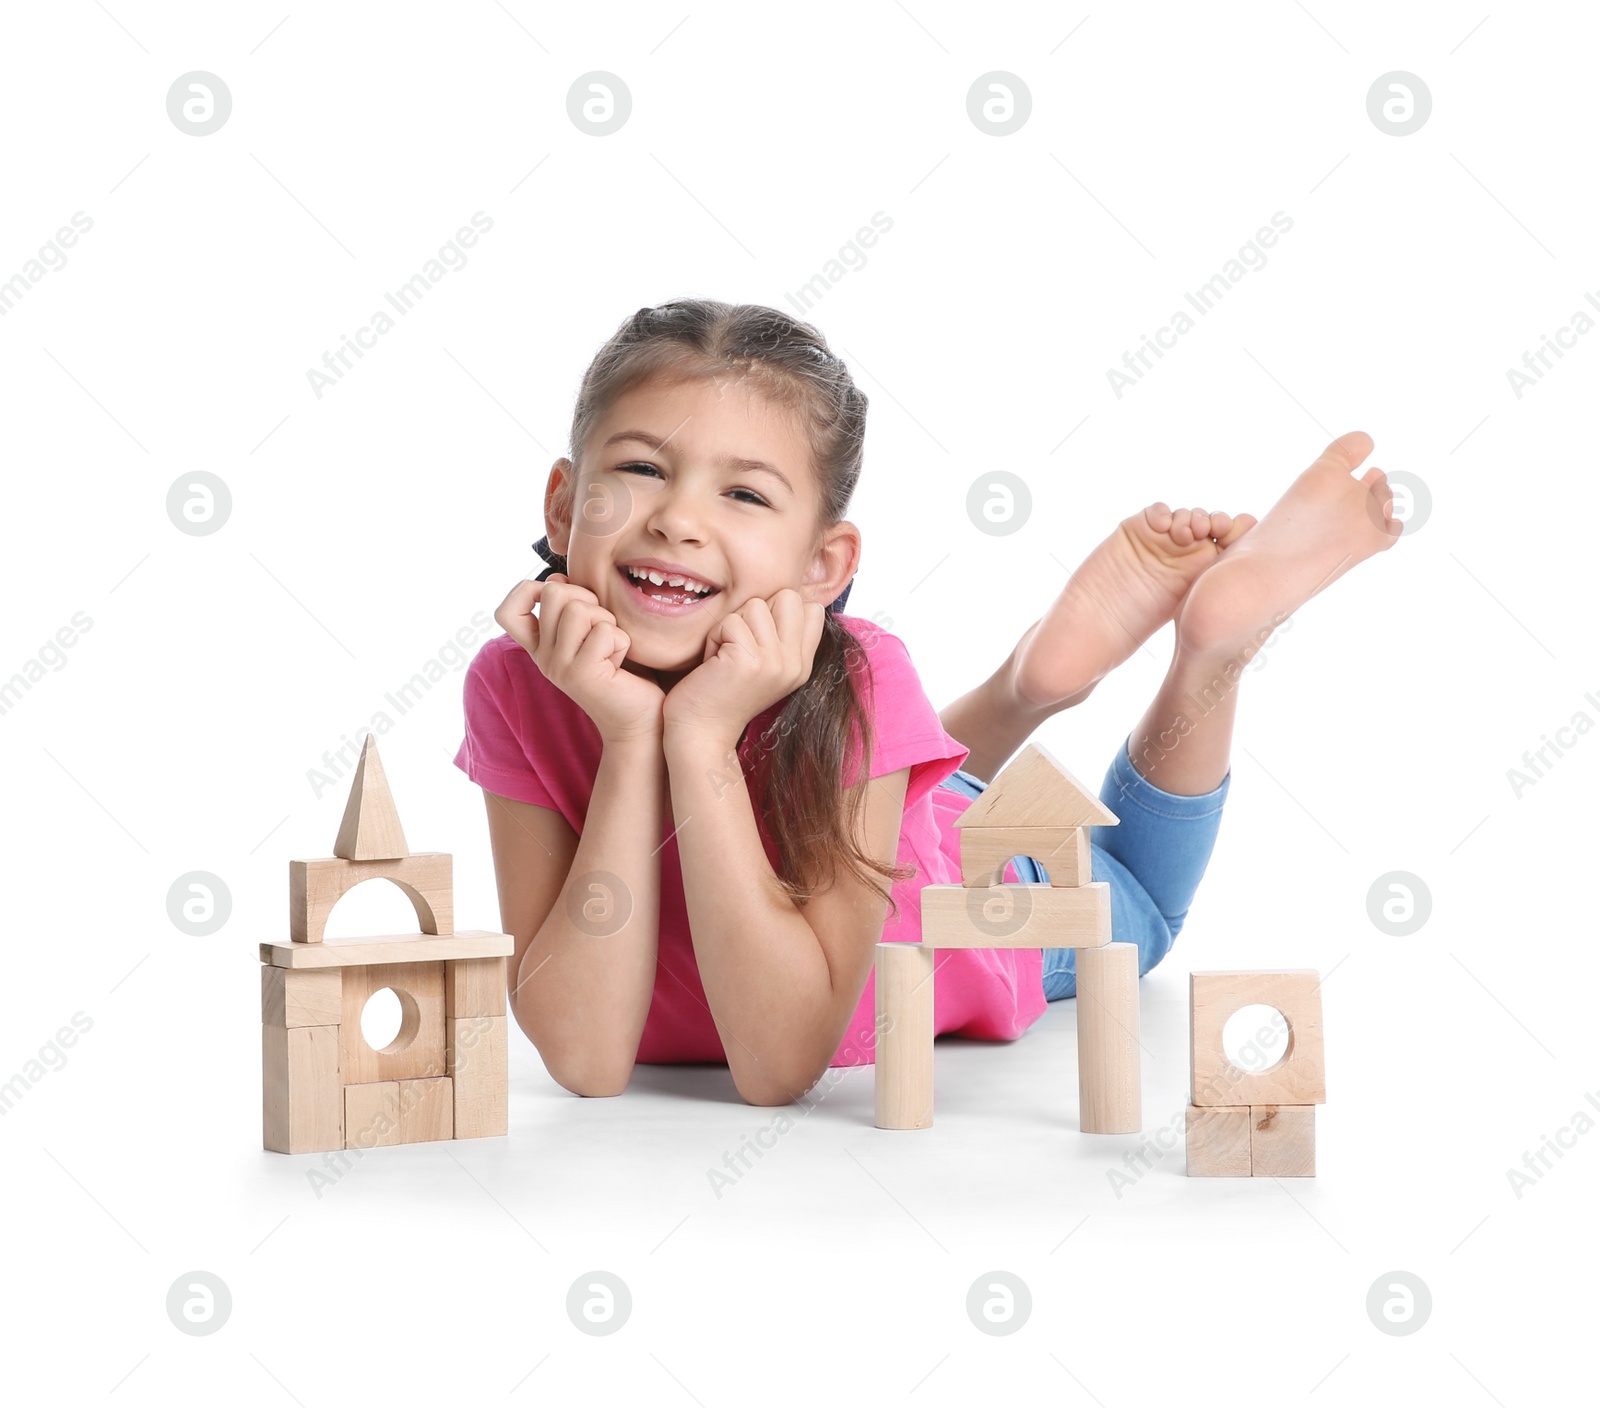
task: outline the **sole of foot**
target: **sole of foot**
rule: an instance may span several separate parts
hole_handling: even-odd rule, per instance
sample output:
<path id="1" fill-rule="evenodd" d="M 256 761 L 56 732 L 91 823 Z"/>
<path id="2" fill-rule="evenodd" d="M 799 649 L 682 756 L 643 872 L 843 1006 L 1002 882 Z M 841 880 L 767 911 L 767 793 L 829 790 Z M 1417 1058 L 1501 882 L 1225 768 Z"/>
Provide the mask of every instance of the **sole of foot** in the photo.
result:
<path id="1" fill-rule="evenodd" d="M 1176 614 L 1178 648 L 1201 657 L 1223 657 L 1261 643 L 1263 630 L 1271 628 L 1361 562 L 1395 544 L 1404 526 L 1393 515 L 1392 494 L 1384 471 L 1374 465 L 1357 478 L 1353 473 L 1373 450 L 1373 440 L 1365 432 L 1352 431 L 1334 440 L 1310 467 L 1300 474 L 1245 539 L 1195 583 Z"/>
<path id="2" fill-rule="evenodd" d="M 1077 569 L 1045 615 L 1028 630 L 1014 654 L 1013 685 L 1019 697 L 1031 707 L 1048 708 L 1077 702 L 1174 615 L 1198 578 L 1235 550 L 1257 521 L 1253 516 L 1192 508 L 1173 509 L 1159 501 L 1123 520 Z"/>

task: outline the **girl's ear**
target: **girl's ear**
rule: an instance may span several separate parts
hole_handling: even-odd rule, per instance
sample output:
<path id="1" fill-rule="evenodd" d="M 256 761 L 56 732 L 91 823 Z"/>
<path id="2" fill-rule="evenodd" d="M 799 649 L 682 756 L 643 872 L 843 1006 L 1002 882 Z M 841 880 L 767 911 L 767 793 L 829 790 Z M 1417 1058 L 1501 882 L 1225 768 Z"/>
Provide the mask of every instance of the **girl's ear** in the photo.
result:
<path id="1" fill-rule="evenodd" d="M 827 607 L 831 604 L 842 607 L 842 600 L 859 567 L 861 540 L 859 531 L 853 523 L 842 520 L 829 530 L 814 555 L 804 583 L 812 589 L 811 597 Z"/>
<path id="2" fill-rule="evenodd" d="M 554 461 L 545 489 L 544 504 L 546 527 L 546 539 L 551 551 L 565 556 L 570 544 L 572 503 L 576 488 L 576 471 L 571 461 L 564 457 Z"/>

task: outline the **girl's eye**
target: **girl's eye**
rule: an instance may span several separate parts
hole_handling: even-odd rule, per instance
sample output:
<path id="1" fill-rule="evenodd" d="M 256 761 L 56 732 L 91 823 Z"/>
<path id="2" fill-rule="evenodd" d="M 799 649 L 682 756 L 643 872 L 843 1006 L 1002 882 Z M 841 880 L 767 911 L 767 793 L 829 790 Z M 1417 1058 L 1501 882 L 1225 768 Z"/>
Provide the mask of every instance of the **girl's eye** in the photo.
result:
<path id="1" fill-rule="evenodd" d="M 642 462 L 630 462 L 617 466 L 618 472 L 645 472 L 659 474 L 660 472 L 655 466 Z M 740 502 L 748 502 L 762 506 L 768 506 L 767 501 L 753 491 L 745 489 L 738 489 L 730 492 L 748 496 Z"/>

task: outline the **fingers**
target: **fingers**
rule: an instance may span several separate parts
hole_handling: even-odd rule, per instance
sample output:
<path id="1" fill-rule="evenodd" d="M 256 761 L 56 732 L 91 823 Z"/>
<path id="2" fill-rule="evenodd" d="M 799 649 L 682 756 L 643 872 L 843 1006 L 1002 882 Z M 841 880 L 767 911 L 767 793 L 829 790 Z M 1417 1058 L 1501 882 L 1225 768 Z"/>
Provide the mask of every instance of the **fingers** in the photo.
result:
<path id="1" fill-rule="evenodd" d="M 515 585 L 494 612 L 495 621 L 532 655 L 536 654 L 539 636 L 539 622 L 533 611 L 546 583 L 526 580 Z"/>

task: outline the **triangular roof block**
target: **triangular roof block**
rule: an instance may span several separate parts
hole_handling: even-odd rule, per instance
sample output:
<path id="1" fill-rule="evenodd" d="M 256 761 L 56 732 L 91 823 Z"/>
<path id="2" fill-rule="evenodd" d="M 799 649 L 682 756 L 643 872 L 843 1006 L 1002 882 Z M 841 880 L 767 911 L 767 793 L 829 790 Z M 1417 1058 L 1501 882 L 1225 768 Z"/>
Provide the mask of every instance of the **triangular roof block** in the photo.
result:
<path id="1" fill-rule="evenodd" d="M 353 860 L 399 859 L 410 855 L 373 735 L 369 733 L 365 739 L 334 849 L 335 857 Z"/>
<path id="2" fill-rule="evenodd" d="M 1064 828 L 1118 824 L 1119 818 L 1045 749 L 1031 742 L 955 820 L 956 827 L 1051 827 Z"/>

